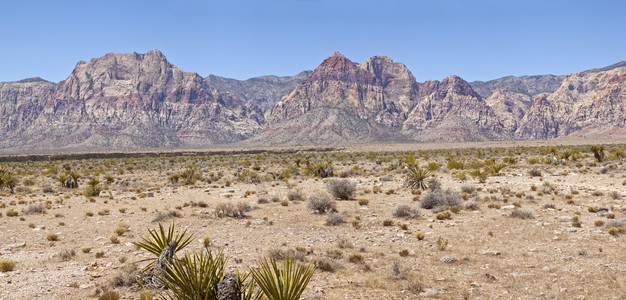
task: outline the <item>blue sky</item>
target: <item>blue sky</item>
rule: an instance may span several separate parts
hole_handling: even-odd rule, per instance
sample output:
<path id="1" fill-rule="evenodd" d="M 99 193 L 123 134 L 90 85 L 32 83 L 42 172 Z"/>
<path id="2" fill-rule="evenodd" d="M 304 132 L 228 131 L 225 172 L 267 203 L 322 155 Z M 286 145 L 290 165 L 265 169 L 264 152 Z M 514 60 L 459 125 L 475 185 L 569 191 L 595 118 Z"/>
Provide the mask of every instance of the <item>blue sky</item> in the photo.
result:
<path id="1" fill-rule="evenodd" d="M 65 79 L 78 61 L 102 56 L 110 52 L 145 52 L 155 48 L 161 50 L 172 63 L 187 71 L 196 72 L 203 76 L 213 74 L 240 79 L 263 75 L 293 75 L 303 70 L 312 69 L 336 50 L 360 64 L 370 56 L 385 55 L 406 64 L 418 80 L 441 79 L 454 73 L 468 80 L 488 80 L 510 75 L 563 74 L 612 64 L 626 59 L 626 1 L 582 1 L 432 0 L 426 1 L 392 0 L 384 1 L 358 0 L 264 0 L 196 1 L 153 0 L 149 1 L 95 1 L 3 0 L 0 4 L 0 81 L 10 81 L 37 76 L 56 82 Z"/>

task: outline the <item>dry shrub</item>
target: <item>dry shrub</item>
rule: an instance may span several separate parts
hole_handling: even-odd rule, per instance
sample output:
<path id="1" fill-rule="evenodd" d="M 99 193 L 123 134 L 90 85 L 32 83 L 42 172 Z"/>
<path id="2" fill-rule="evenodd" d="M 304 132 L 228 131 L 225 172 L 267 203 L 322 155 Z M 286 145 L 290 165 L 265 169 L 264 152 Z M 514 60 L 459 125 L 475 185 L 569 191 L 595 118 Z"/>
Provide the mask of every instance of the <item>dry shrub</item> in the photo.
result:
<path id="1" fill-rule="evenodd" d="M 428 209 L 432 209 L 445 207 L 450 206 L 457 206 L 462 202 L 461 197 L 458 192 L 448 189 L 444 191 L 441 188 L 436 190 L 431 190 L 420 199 L 420 204 L 422 208 Z"/>
<path id="2" fill-rule="evenodd" d="M 418 208 L 414 208 L 408 205 L 399 205 L 395 210 L 393 214 L 394 217 L 409 219 L 414 219 L 419 217 L 420 215 L 420 211 Z"/>
<path id="3" fill-rule="evenodd" d="M 533 219 L 535 218 L 535 214 L 533 210 L 528 208 L 516 208 L 511 212 L 510 217 L 522 219 Z"/>
<path id="4" fill-rule="evenodd" d="M 356 190 L 356 184 L 346 179 L 332 179 L 328 181 L 327 187 L 330 193 L 336 198 L 343 200 L 348 200 L 352 198 L 352 196 Z"/>
<path id="5" fill-rule="evenodd" d="M 224 202 L 218 204 L 215 209 L 215 213 L 217 217 L 221 218 L 225 217 L 242 218 L 246 217 L 245 213 L 251 210 L 250 206 L 244 202 L 239 202 L 235 204 L 228 202 Z"/>
<path id="6" fill-rule="evenodd" d="M 313 195 L 309 197 L 308 207 L 316 212 L 316 213 L 321 214 L 336 212 L 336 205 L 335 203 L 328 194 L 320 192 Z"/>

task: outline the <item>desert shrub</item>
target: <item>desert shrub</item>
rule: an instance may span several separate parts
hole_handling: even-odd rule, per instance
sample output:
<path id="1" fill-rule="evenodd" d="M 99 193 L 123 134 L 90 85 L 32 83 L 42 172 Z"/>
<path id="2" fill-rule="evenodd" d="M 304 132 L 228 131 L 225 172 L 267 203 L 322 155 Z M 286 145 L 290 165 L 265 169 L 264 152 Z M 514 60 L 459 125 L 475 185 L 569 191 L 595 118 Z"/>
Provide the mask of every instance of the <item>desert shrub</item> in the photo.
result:
<path id="1" fill-rule="evenodd" d="M 465 209 L 468 210 L 479 210 L 480 208 L 480 204 L 472 201 L 473 202 L 467 202 L 465 205 Z"/>
<path id="2" fill-rule="evenodd" d="M 597 146 L 598 145 L 594 145 L 592 146 L 591 146 L 590 150 L 593 154 L 596 160 L 601 163 L 604 162 L 605 152 L 604 153 L 605 148 L 603 145 Z"/>
<path id="3" fill-rule="evenodd" d="M 531 177 L 541 177 L 542 175 L 541 171 L 537 168 L 533 168 L 528 172 Z"/>
<path id="4" fill-rule="evenodd" d="M 386 176 L 382 176 L 380 179 L 380 181 L 384 181 L 382 182 L 389 181 L 393 181 L 393 176 L 389 175 L 384 175 Z"/>
<path id="5" fill-rule="evenodd" d="M 133 286 L 138 283 L 137 280 L 139 276 L 137 269 L 133 266 L 125 266 L 122 270 L 118 272 L 108 279 L 109 285 L 113 287 L 124 287 L 124 286 L 128 287 Z"/>
<path id="6" fill-rule="evenodd" d="M 436 214 L 436 219 L 439 220 L 443 220 L 450 219 L 452 215 L 452 212 L 449 210 L 445 210 L 447 211 L 443 211 Z"/>
<path id="7" fill-rule="evenodd" d="M 612 199 L 617 200 L 621 198 L 621 194 L 619 192 L 615 191 L 611 192 L 610 194 L 612 198 Z"/>
<path id="8" fill-rule="evenodd" d="M 316 212 L 316 213 L 321 214 L 333 212 L 336 212 L 336 205 L 329 195 L 325 193 L 321 192 L 314 194 L 309 197 L 308 207 Z"/>
<path id="9" fill-rule="evenodd" d="M 420 167 L 413 166 L 409 168 L 406 176 L 404 186 L 405 187 L 413 189 L 421 189 L 423 190 L 429 187 L 426 179 L 431 176 L 430 170 L 420 168 Z"/>
<path id="10" fill-rule="evenodd" d="M 14 270 L 15 265 L 16 265 L 15 261 L 8 259 L 0 259 L 0 272 L 8 272 Z"/>
<path id="11" fill-rule="evenodd" d="M 438 189 L 436 190 L 431 190 L 420 199 L 420 204 L 422 208 L 428 209 L 439 208 L 449 206 L 456 206 L 460 204 L 462 200 L 458 192 L 456 192 L 450 189 L 444 190 Z"/>
<path id="12" fill-rule="evenodd" d="M 240 218 L 244 218 L 246 217 L 245 213 L 251 210 L 250 206 L 244 202 L 239 202 L 235 204 L 228 202 L 224 202 L 216 205 L 215 212 L 216 216 L 220 218 L 227 217 Z"/>
<path id="13" fill-rule="evenodd" d="M 259 197 L 257 200 L 257 203 L 260 204 L 265 204 L 269 203 L 269 200 L 267 198 L 263 197 Z"/>
<path id="14" fill-rule="evenodd" d="M 362 253 L 358 252 L 352 252 L 347 258 L 349 262 L 354 263 L 363 263 L 364 261 L 364 256 Z"/>
<path id="15" fill-rule="evenodd" d="M 64 249 L 60 251 L 58 255 L 60 259 L 64 261 L 68 261 L 72 259 L 76 254 L 76 250 L 74 249 Z"/>
<path id="16" fill-rule="evenodd" d="M 399 205 L 395 210 L 393 214 L 394 217 L 409 219 L 412 219 L 417 218 L 420 216 L 420 212 L 418 208 L 415 208 L 408 205 Z"/>
<path id="17" fill-rule="evenodd" d="M 30 205 L 25 211 L 24 209 L 24 214 L 30 215 L 31 214 L 42 214 L 46 213 L 46 208 L 42 205 Z"/>
<path id="18" fill-rule="evenodd" d="M 119 300 L 120 298 L 120 296 L 118 292 L 113 290 L 105 290 L 98 298 L 98 300 Z"/>
<path id="19" fill-rule="evenodd" d="M 441 251 L 445 251 L 449 243 L 448 239 L 443 239 L 442 237 L 438 237 L 437 241 L 436 242 L 437 248 Z"/>
<path id="20" fill-rule="evenodd" d="M 323 178 L 332 177 L 334 174 L 334 168 L 331 160 L 325 161 L 327 162 L 313 163 L 307 162 L 307 164 L 305 168 L 305 175 L 314 177 L 318 177 Z"/>
<path id="21" fill-rule="evenodd" d="M 417 232 L 416 234 L 416 238 L 421 241 L 422 239 L 423 241 L 425 237 L 425 233 L 423 232 Z"/>
<path id="22" fill-rule="evenodd" d="M 461 186 L 461 192 L 471 194 L 476 190 L 476 187 L 472 185 L 466 184 Z"/>
<path id="23" fill-rule="evenodd" d="M 334 213 L 335 214 L 330 214 L 328 218 L 326 220 L 325 225 L 330 226 L 337 226 L 346 223 L 346 219 L 345 216 L 340 214 Z"/>
<path id="24" fill-rule="evenodd" d="M 430 162 L 428 165 L 427 169 L 432 172 L 436 171 L 440 169 L 440 165 L 436 162 Z"/>
<path id="25" fill-rule="evenodd" d="M 54 193 L 54 189 L 52 187 L 48 186 L 44 186 L 42 190 L 43 193 Z"/>
<path id="26" fill-rule="evenodd" d="M 361 206 L 365 206 L 369 204 L 369 200 L 367 199 L 360 199 L 359 198 L 358 203 Z"/>
<path id="27" fill-rule="evenodd" d="M 313 261 L 313 262 L 316 268 L 322 271 L 329 272 L 331 273 L 336 271 L 337 269 L 341 268 L 341 265 L 336 261 L 332 259 L 324 258 L 318 258 Z"/>
<path id="28" fill-rule="evenodd" d="M 452 170 L 453 169 L 457 169 L 461 170 L 465 168 L 465 166 L 463 162 L 454 160 L 455 159 L 450 159 L 448 163 L 447 164 L 447 168 Z"/>
<path id="29" fill-rule="evenodd" d="M 385 219 L 384 221 L 383 219 L 382 225 L 386 227 L 393 226 L 394 223 L 393 220 L 389 219 Z"/>
<path id="30" fill-rule="evenodd" d="M 157 223 L 155 222 L 160 222 L 174 218 L 178 218 L 184 216 L 178 211 L 174 210 L 170 210 L 168 211 L 161 211 L 157 212 L 157 216 L 150 222 Z"/>
<path id="31" fill-rule="evenodd" d="M 528 208 L 517 208 L 513 210 L 509 216 L 514 218 L 525 219 L 533 219 L 535 218 L 535 214 L 533 210 Z"/>
<path id="32" fill-rule="evenodd" d="M 330 179 L 327 185 L 327 188 L 332 195 L 336 198 L 343 200 L 349 200 L 352 196 L 356 190 L 356 184 L 346 179 Z"/>
<path id="33" fill-rule="evenodd" d="M 58 241 L 59 239 L 58 235 L 55 233 L 49 233 L 46 235 L 46 239 L 49 241 Z"/>
<path id="34" fill-rule="evenodd" d="M 18 216 L 19 213 L 13 209 L 10 209 L 6 211 L 6 216 L 9 217 L 13 217 Z"/>
<path id="35" fill-rule="evenodd" d="M 288 192 L 287 197 L 290 201 L 299 201 L 304 200 L 304 195 L 299 191 L 292 190 Z"/>

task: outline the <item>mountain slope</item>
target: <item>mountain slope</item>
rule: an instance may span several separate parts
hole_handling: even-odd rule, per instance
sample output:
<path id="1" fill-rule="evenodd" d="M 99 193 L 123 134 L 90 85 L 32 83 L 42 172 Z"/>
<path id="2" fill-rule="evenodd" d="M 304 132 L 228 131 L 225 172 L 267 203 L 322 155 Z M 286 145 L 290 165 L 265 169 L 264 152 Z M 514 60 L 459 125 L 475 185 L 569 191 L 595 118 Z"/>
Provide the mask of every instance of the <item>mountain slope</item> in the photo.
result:
<path id="1" fill-rule="evenodd" d="M 54 86 L 54 91 L 44 100 L 41 111 L 33 110 L 28 121 L 29 126 L 22 126 L 22 130 L 10 132 L 0 144 L 1 148 L 11 148 L 23 145 L 31 149 L 50 147 L 60 149 L 97 149 L 111 147 L 118 149 L 134 149 L 150 147 L 175 147 L 235 142 L 250 137 L 263 124 L 263 117 L 259 110 L 233 95 L 223 94 L 208 86 L 200 76 L 194 73 L 185 72 L 170 64 L 159 51 L 151 51 L 145 54 L 110 54 L 87 63 L 79 62 L 70 77 Z"/>
<path id="2" fill-rule="evenodd" d="M 293 91 L 297 85 L 301 83 L 313 71 L 304 71 L 294 76 L 264 76 L 256 77 L 241 81 L 234 79 L 222 77 L 214 75 L 210 75 L 204 79 L 208 85 L 214 87 L 221 92 L 228 92 L 233 93 L 242 99 L 249 101 L 259 107 L 264 111 L 268 111 L 271 107 L 283 97 Z"/>

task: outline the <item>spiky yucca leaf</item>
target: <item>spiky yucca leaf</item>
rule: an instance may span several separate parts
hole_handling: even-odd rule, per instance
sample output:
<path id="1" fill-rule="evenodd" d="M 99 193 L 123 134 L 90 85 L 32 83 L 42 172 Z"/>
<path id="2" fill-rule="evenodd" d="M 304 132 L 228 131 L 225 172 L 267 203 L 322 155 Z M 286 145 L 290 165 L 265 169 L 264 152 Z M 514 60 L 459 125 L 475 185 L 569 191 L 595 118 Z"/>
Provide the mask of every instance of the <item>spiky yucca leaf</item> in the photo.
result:
<path id="1" fill-rule="evenodd" d="M 201 252 L 192 254 L 186 253 L 183 259 L 179 260 L 175 259 L 168 265 L 167 270 L 163 276 L 159 277 L 160 282 L 170 290 L 163 298 L 167 299 L 188 300 L 202 300 L 217 299 L 218 291 L 218 283 L 225 277 L 224 268 L 226 260 L 221 250 L 214 255 L 210 251 L 205 254 Z"/>
<path id="2" fill-rule="evenodd" d="M 282 266 L 273 258 L 265 259 L 257 262 L 259 268 L 250 270 L 255 281 L 259 286 L 265 296 L 270 300 L 294 300 L 299 299 L 309 282 L 313 274 L 314 269 L 313 265 L 303 263 L 301 264 L 297 262 L 292 258 L 283 257 L 282 262 Z"/>
<path id="3" fill-rule="evenodd" d="M 432 174 L 426 169 L 421 169 L 423 168 L 413 166 L 409 168 L 405 182 L 405 186 L 412 189 L 420 189 L 424 190 L 428 188 L 428 186 L 425 180 Z"/>
<path id="4" fill-rule="evenodd" d="M 170 223 L 169 227 L 166 231 L 161 223 L 158 224 L 158 229 L 148 229 L 149 235 L 142 237 L 142 242 L 135 242 L 134 245 L 146 250 L 156 256 L 156 258 L 145 260 L 153 260 L 146 266 L 146 270 L 152 268 L 156 260 L 160 255 L 164 248 L 173 240 L 177 241 L 177 245 L 173 252 L 175 253 L 181 250 L 190 244 L 193 239 L 193 235 L 187 235 L 187 229 L 181 232 L 179 228 L 174 234 L 175 227 L 174 223 Z"/>

